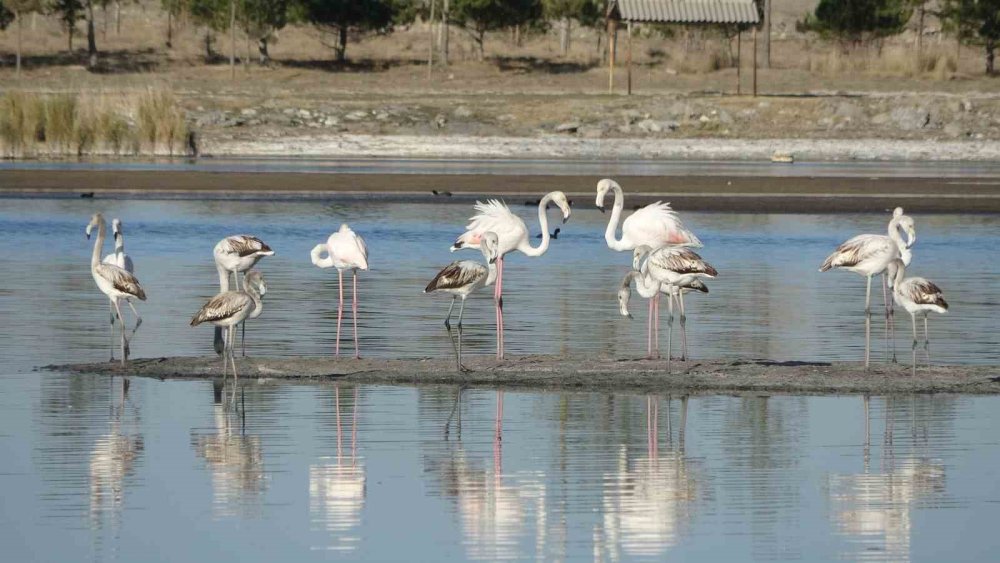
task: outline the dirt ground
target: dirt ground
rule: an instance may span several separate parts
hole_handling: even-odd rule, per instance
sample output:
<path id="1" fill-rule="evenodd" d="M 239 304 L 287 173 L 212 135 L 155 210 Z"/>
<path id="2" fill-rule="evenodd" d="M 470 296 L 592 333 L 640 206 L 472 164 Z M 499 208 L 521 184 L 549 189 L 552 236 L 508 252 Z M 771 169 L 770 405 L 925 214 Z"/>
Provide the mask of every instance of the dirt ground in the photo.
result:
<path id="1" fill-rule="evenodd" d="M 668 374 L 665 361 L 567 358 L 551 356 L 525 356 L 512 358 L 499 363 L 488 357 L 466 357 L 465 365 L 473 371 L 459 372 L 453 359 L 394 360 L 310 358 L 245 358 L 237 361 L 242 380 L 252 382 L 326 380 L 373 384 L 453 384 L 466 386 L 559 389 L 654 391 L 703 393 L 787 393 L 791 394 L 890 393 L 947 393 L 1000 394 L 1000 369 L 996 366 L 920 366 L 914 378 L 906 365 L 873 365 L 869 374 L 857 363 L 777 362 L 762 360 L 673 362 Z M 124 371 L 118 363 L 103 363 L 48 366 L 42 369 L 115 376 L 121 375 L 170 379 L 212 379 L 221 377 L 221 362 L 217 357 L 133 359 Z"/>

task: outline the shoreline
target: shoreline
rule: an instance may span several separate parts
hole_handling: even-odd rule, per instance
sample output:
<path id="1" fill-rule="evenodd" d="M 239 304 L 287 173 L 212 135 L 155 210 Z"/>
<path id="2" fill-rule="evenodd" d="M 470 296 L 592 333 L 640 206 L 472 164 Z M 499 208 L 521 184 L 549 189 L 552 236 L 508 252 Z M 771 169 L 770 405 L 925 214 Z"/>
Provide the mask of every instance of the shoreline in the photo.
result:
<path id="1" fill-rule="evenodd" d="M 594 358 L 580 359 L 551 356 L 518 356 L 498 363 L 490 357 L 467 357 L 465 364 L 474 371 L 458 373 L 453 359 L 416 359 L 410 360 L 307 358 L 244 358 L 237 362 L 241 380 L 259 383 L 271 381 L 339 381 L 362 384 L 415 385 L 458 385 L 472 387 L 500 387 L 563 390 L 675 391 L 693 393 L 771 393 L 825 395 L 834 394 L 949 393 L 972 394 L 1000 394 L 1000 366 L 918 366 L 916 378 L 912 376 L 908 365 L 875 364 L 867 374 L 857 363 L 791 362 L 756 360 L 672 362 L 671 373 L 665 373 L 666 362 L 662 360 Z M 37 369 L 85 374 L 147 377 L 161 379 L 205 380 L 221 378 L 221 363 L 218 357 L 168 357 L 131 360 L 125 372 L 118 363 L 103 362 L 45 366 Z"/>

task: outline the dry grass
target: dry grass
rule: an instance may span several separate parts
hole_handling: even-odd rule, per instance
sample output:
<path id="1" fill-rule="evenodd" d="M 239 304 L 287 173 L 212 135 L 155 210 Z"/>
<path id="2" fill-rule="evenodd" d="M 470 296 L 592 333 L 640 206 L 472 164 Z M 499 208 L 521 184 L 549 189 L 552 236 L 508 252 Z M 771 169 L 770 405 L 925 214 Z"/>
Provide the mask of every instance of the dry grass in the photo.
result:
<path id="1" fill-rule="evenodd" d="M 81 94 L 44 94 L 15 90 L 0 96 L 0 153 L 7 157 L 28 157 L 109 154 L 182 154 L 186 151 L 187 127 L 182 110 L 169 89 L 148 88 L 137 92 L 105 92 Z"/>
<path id="2" fill-rule="evenodd" d="M 872 49 L 861 49 L 846 53 L 838 48 L 821 54 L 810 53 L 805 62 L 804 69 L 814 73 L 830 76 L 837 76 L 849 73 L 863 73 L 875 76 L 889 76 L 943 80 L 949 79 L 959 70 L 954 53 L 940 48 L 925 49 L 918 58 L 913 49 L 896 46 L 886 48 L 880 53 Z"/>

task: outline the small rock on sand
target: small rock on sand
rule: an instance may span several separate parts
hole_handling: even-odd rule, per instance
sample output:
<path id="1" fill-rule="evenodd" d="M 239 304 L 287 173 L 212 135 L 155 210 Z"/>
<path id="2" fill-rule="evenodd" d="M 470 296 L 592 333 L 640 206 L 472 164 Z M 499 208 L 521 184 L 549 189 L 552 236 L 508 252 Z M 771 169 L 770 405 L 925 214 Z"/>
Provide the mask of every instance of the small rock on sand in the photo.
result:
<path id="1" fill-rule="evenodd" d="M 581 124 L 575 120 L 570 122 L 565 122 L 558 125 L 553 129 L 557 132 L 564 133 L 574 133 L 580 128 Z"/>

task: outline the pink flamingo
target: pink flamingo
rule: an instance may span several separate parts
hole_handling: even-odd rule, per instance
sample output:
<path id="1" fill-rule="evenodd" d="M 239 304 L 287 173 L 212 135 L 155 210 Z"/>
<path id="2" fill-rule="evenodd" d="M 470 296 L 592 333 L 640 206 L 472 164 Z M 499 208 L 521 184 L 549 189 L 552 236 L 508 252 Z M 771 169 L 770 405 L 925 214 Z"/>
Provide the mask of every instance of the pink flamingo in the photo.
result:
<path id="1" fill-rule="evenodd" d="M 338 269 L 339 285 L 339 295 L 335 354 L 339 357 L 339 350 L 341 331 L 341 324 L 344 304 L 343 275 L 344 270 L 349 269 L 353 270 L 353 297 L 352 306 L 355 350 L 355 359 L 360 358 L 358 339 L 357 324 L 358 297 L 357 292 L 357 270 L 368 270 L 368 253 L 366 245 L 362 237 L 351 230 L 347 224 L 342 224 L 339 230 L 331 235 L 325 244 L 316 245 L 311 252 L 311 259 L 313 264 L 321 268 L 334 268 Z M 324 252 L 328 253 L 326 257 L 321 257 Z"/>

